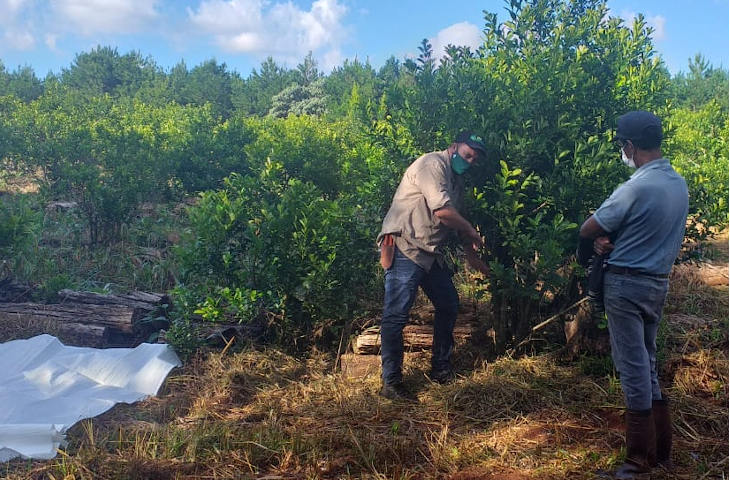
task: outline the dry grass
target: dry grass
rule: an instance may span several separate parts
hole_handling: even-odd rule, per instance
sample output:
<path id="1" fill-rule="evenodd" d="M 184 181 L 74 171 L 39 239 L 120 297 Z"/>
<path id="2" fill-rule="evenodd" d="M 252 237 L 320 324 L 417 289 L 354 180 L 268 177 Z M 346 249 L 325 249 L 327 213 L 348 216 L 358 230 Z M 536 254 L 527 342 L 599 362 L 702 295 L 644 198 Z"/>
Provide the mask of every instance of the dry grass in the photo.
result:
<path id="1" fill-rule="evenodd" d="M 0 162 L 0 194 L 37 193 L 39 190 L 39 185 L 43 177 L 43 173 L 40 169 L 35 172 L 30 174 L 26 172 L 17 171 L 14 167 L 6 162 Z"/>
<path id="2" fill-rule="evenodd" d="M 423 374 L 428 368 L 428 354 L 410 355 L 406 365 L 406 381 L 418 394 L 418 403 L 394 403 L 379 397 L 377 372 L 355 380 L 333 372 L 334 359 L 317 352 L 301 360 L 273 349 L 244 348 L 235 352 L 201 354 L 171 376 L 159 396 L 137 404 L 117 406 L 106 414 L 75 426 L 69 433 L 69 448 L 51 462 L 12 461 L 0 471 L 7 479 L 224 479 L 228 478 L 311 479 L 315 478 L 504 480 L 591 479 L 597 470 L 610 470 L 623 458 L 622 396 L 618 380 L 610 374 L 584 374 L 580 364 L 564 364 L 549 355 L 471 363 L 454 384 L 443 386 L 430 383 Z M 690 267 L 674 273 L 667 320 L 662 332 L 663 384 L 671 399 L 675 426 L 675 474 L 652 474 L 652 479 L 728 479 L 728 369 L 727 294 L 702 284 Z"/>
<path id="3" fill-rule="evenodd" d="M 728 289 L 727 282 L 723 285 L 708 285 L 704 280 L 702 274 L 702 265 L 682 264 L 674 267 L 670 280 L 670 287 L 667 300 L 667 310 L 671 313 L 678 313 L 715 318 L 727 317 L 728 303 Z"/>

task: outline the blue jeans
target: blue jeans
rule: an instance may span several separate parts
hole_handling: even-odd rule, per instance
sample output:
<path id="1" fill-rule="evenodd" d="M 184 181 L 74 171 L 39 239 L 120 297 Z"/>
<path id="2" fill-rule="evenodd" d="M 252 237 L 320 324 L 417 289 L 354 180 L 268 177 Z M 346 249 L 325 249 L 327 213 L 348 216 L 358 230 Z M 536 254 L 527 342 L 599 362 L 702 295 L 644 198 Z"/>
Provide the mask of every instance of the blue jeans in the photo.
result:
<path id="1" fill-rule="evenodd" d="M 657 376 L 656 355 L 656 337 L 668 288 L 668 279 L 646 276 L 621 274 L 606 272 L 604 279 L 604 301 L 608 322 L 613 361 L 619 374 L 627 408 L 634 410 L 649 410 L 652 406 L 652 400 L 661 400 L 662 396 Z"/>
<path id="2" fill-rule="evenodd" d="M 381 346 L 382 378 L 384 383 L 393 384 L 402 381 L 403 343 L 403 330 L 408 320 L 410 311 L 420 286 L 433 304 L 435 309 L 432 355 L 432 368 L 434 372 L 440 372 L 451 368 L 450 359 L 453 348 L 453 331 L 458 310 L 458 295 L 451 279 L 452 273 L 449 269 L 439 266 L 436 261 L 428 273 L 396 248 L 393 263 L 385 272 L 385 292 L 384 307 L 381 325 Z"/>

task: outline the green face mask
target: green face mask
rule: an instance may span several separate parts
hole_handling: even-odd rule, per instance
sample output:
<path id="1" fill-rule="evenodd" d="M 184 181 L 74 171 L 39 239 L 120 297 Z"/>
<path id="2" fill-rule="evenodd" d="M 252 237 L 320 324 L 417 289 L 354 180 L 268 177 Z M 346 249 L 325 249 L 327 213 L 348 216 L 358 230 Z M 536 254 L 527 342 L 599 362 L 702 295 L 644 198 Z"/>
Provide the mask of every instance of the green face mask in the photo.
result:
<path id="1" fill-rule="evenodd" d="M 461 175 L 467 171 L 470 165 L 457 151 L 451 156 L 451 168 L 457 175 Z"/>

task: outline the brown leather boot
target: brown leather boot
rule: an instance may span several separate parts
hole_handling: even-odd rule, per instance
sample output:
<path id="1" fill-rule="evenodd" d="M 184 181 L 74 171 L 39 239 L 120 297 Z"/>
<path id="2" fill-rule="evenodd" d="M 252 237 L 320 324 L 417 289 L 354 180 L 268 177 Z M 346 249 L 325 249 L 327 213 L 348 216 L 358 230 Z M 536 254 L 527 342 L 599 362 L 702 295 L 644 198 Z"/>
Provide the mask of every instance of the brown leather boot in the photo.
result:
<path id="1" fill-rule="evenodd" d="M 650 449 L 655 444 L 654 423 L 651 409 L 645 410 L 634 410 L 628 409 L 625 416 L 626 434 L 626 448 L 627 450 L 625 462 L 614 473 L 615 478 L 624 480 L 638 478 L 637 475 L 649 472 L 651 469 L 648 458 Z"/>
<path id="2" fill-rule="evenodd" d="M 654 400 L 652 406 L 652 414 L 654 421 L 656 436 L 656 464 L 670 471 L 674 468 L 671 460 L 672 438 L 672 425 L 669 404 L 665 398 L 661 400 Z"/>

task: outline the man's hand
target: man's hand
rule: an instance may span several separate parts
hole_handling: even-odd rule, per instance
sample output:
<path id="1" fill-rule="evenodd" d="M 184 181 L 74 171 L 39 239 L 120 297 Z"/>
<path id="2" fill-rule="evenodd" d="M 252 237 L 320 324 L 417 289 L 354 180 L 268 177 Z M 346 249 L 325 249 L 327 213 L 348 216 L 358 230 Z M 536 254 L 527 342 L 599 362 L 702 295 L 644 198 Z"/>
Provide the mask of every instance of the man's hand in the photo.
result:
<path id="1" fill-rule="evenodd" d="M 472 268 L 486 275 L 489 273 L 489 268 L 479 257 L 476 252 L 485 245 L 482 237 L 476 229 L 454 209 L 450 207 L 446 207 L 433 212 L 447 227 L 455 229 L 459 232 L 461 240 L 466 256 L 468 262 Z"/>
<path id="2" fill-rule="evenodd" d="M 579 234 L 582 239 L 594 239 L 593 244 L 593 250 L 596 254 L 601 255 L 607 254 L 613 250 L 614 246 L 609 239 L 608 234 L 598 223 L 592 215 L 581 226 Z"/>
<path id="3" fill-rule="evenodd" d="M 463 242 L 470 244 L 474 252 L 478 251 L 484 244 L 484 242 L 480 234 L 470 225 L 469 231 L 463 232 Z"/>
<path id="4" fill-rule="evenodd" d="M 606 236 L 600 236 L 595 238 L 593 245 L 593 249 L 595 253 L 599 255 L 603 255 L 610 252 L 614 249 L 614 245 L 611 243 L 610 239 Z"/>
<path id="5" fill-rule="evenodd" d="M 471 268 L 476 270 L 486 276 L 488 276 L 490 272 L 488 265 L 484 262 L 481 259 L 478 255 L 476 250 L 473 244 L 465 242 L 463 246 L 467 261 Z"/>

